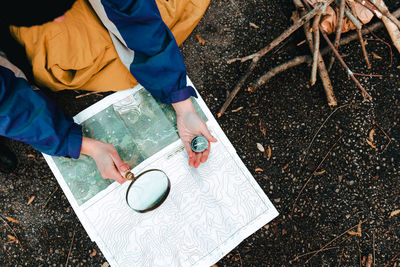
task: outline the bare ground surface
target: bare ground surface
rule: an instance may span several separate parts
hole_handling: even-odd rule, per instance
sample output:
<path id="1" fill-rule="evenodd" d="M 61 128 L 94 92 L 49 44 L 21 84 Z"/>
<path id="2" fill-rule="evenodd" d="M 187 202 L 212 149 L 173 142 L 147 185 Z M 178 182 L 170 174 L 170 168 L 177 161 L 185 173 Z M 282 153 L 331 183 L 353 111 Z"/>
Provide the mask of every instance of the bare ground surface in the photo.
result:
<path id="1" fill-rule="evenodd" d="M 296 56 L 308 53 L 308 47 L 295 45 L 304 38 L 300 29 L 285 42 L 265 56 L 224 115 L 218 120 L 243 161 L 280 213 L 279 217 L 249 237 L 216 264 L 222 266 L 364 266 L 370 253 L 374 266 L 393 266 L 400 263 L 400 214 L 391 216 L 392 212 L 400 209 L 400 143 L 400 66 L 400 55 L 393 47 L 393 62 L 390 66 L 390 48 L 369 34 L 367 47 L 373 67 L 368 71 L 362 59 L 361 47 L 357 41 L 340 48 L 340 52 L 351 69 L 358 73 L 383 75 L 381 77 L 357 76 L 361 83 L 373 97 L 373 102 L 363 103 L 359 90 L 337 62 L 330 73 L 340 109 L 328 108 L 320 81 L 313 87 L 309 86 L 310 66 L 302 65 L 278 75 L 254 93 L 245 90 L 249 84 L 272 67 Z M 16 172 L 8 175 L 0 173 L 0 216 L 18 219 L 19 223 L 8 222 L 8 227 L 0 221 L 0 266 L 65 266 L 68 258 L 68 266 L 102 266 L 106 261 L 96 244 L 91 242 L 40 153 L 27 145 L 10 141 L 10 146 L 16 151 L 20 165 Z M 212 2 L 200 24 L 182 47 L 189 75 L 213 113 L 217 114 L 227 95 L 247 69 L 249 63 L 235 63 L 228 65 L 226 60 L 258 51 L 291 25 L 290 17 L 293 6 L 291 0 L 217 0 Z M 74 92 L 48 93 L 66 111 L 74 115 L 102 97 L 93 95 L 76 100 Z M 270 160 L 257 149 L 256 142 L 272 149 Z M 387 1 L 391 11 L 400 7 L 400 1 Z M 360 235 L 345 233 L 351 228 L 356 233 L 358 222 L 362 222 Z M 385 30 L 375 33 L 382 39 L 391 42 Z M 8 235 L 16 235 L 21 243 L 9 243 Z M 375 132 L 372 147 L 367 141 L 372 128 Z M 205 44 L 198 43 L 196 33 L 205 39 Z M 26 204 L 32 196 L 36 196 L 31 204 Z M 372 51 L 382 58 L 372 57 Z M 251 27 L 250 23 L 256 24 L 259 28 Z"/>

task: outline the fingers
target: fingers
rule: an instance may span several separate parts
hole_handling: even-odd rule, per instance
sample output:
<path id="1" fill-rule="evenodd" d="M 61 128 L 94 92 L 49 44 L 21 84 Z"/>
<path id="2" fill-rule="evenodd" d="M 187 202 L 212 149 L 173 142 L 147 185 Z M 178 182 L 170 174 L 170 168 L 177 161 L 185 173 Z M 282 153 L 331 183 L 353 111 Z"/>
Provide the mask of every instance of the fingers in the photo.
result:
<path id="1" fill-rule="evenodd" d="M 128 180 L 121 175 L 121 174 L 115 165 L 114 164 L 110 166 L 105 166 L 105 169 L 102 171 L 101 172 L 103 178 L 106 179 L 111 179 L 116 181 L 121 184 Z"/>
<path id="2" fill-rule="evenodd" d="M 110 154 L 110 155 L 118 173 L 120 173 L 121 177 L 123 177 L 123 182 L 127 180 L 125 177 L 126 173 L 130 171 L 130 169 L 128 165 L 123 161 L 121 159 L 119 156 L 118 152 L 116 151 L 115 147 L 111 147 L 113 148 Z"/>
<path id="3" fill-rule="evenodd" d="M 189 158 L 189 166 L 194 166 L 194 152 L 192 150 L 189 142 L 184 142 L 184 146 L 186 151 Z"/>
<path id="4" fill-rule="evenodd" d="M 210 147 L 204 151 L 201 156 L 200 161 L 202 163 L 206 162 L 207 159 L 209 155 L 210 151 Z"/>

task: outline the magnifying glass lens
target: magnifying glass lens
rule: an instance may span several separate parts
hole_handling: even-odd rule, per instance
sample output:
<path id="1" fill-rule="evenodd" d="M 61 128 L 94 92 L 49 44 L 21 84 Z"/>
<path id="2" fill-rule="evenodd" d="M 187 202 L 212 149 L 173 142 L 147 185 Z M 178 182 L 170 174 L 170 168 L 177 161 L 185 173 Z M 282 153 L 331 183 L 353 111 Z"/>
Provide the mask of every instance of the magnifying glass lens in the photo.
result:
<path id="1" fill-rule="evenodd" d="M 126 199 L 129 206 L 136 211 L 141 212 L 145 212 L 153 209 L 157 207 L 164 201 L 167 196 L 169 192 L 170 184 L 169 180 L 166 174 L 159 170 L 150 170 L 143 173 L 137 177 L 135 181 L 132 182 L 128 189 Z"/>

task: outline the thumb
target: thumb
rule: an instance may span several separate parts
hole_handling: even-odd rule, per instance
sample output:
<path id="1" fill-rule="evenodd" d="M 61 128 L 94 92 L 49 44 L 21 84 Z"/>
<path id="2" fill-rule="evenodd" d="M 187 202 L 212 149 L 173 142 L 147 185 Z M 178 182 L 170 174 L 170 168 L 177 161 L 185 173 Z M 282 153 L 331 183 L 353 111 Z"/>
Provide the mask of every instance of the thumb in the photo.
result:
<path id="1" fill-rule="evenodd" d="M 217 142 L 217 139 L 211 134 L 206 125 L 204 125 L 204 126 L 201 133 L 209 142 Z"/>
<path id="2" fill-rule="evenodd" d="M 118 154 L 119 153 L 115 151 L 115 152 L 111 154 L 111 156 L 113 160 L 115 165 L 119 171 L 125 175 L 126 172 L 130 171 L 129 165 L 122 161 Z"/>

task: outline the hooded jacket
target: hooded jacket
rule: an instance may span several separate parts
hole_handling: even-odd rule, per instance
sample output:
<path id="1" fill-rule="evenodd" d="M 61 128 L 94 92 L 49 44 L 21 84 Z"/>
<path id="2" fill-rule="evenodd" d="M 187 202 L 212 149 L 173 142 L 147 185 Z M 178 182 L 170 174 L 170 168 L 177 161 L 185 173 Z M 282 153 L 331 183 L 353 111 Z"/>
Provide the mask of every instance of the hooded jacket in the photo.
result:
<path id="1" fill-rule="evenodd" d="M 165 103 L 175 103 L 196 95 L 195 90 L 186 84 L 186 68 L 177 44 L 171 32 L 164 23 L 154 0 L 89 0 L 92 6 L 104 25 L 108 30 L 118 53 L 123 63 L 140 83 L 153 95 Z M 82 139 L 81 127 L 74 123 L 71 117 L 63 114 L 52 101 L 39 92 L 32 90 L 27 81 L 17 77 L 6 67 L 0 67 L 0 134 L 29 144 L 40 151 L 50 155 L 62 156 L 79 157 Z M 0 25 L 3 29 L 11 24 L 22 26 L 34 25 L 37 21 L 32 22 L 21 19 L 22 23 L 18 23 L 18 18 L 12 16 L 12 12 L 8 12 L 0 21 Z M 46 18 L 52 19 L 63 14 L 62 9 L 55 8 L 54 15 Z M 8 53 L 15 54 L 9 51 L 13 46 L 2 45 Z M 66 0 L 62 8 L 70 7 L 68 0 Z M 13 60 L 16 64 L 24 60 Z M 21 64 L 23 71 L 27 68 Z M 20 112 L 12 112 L 16 109 Z"/>

